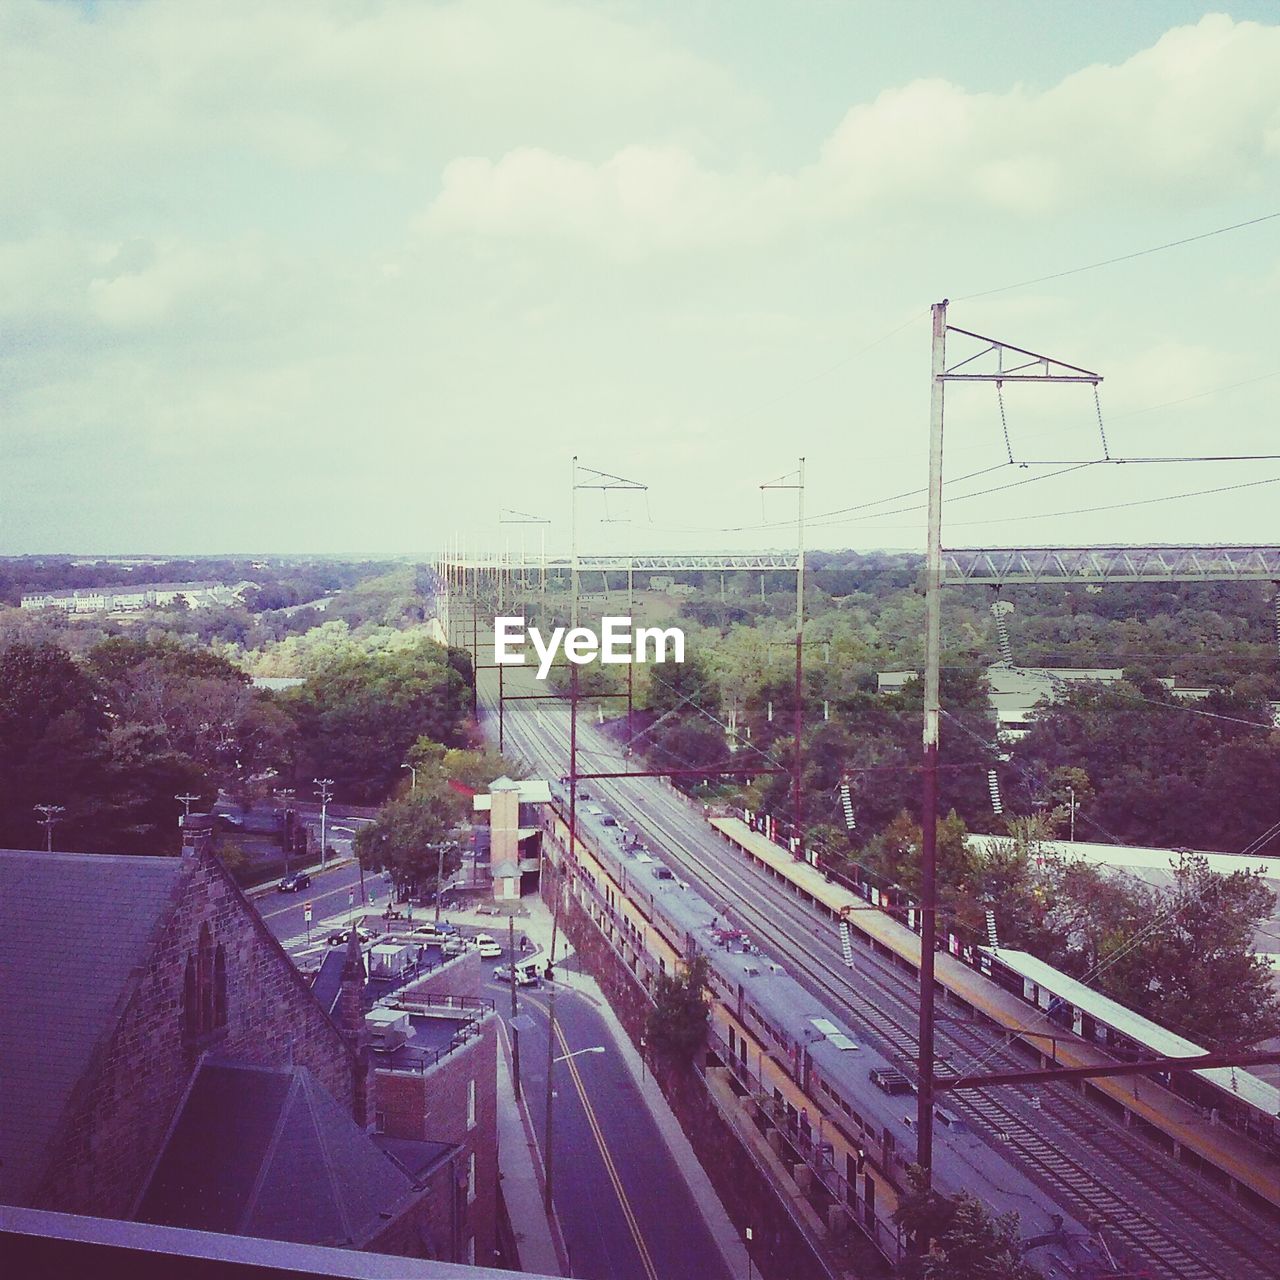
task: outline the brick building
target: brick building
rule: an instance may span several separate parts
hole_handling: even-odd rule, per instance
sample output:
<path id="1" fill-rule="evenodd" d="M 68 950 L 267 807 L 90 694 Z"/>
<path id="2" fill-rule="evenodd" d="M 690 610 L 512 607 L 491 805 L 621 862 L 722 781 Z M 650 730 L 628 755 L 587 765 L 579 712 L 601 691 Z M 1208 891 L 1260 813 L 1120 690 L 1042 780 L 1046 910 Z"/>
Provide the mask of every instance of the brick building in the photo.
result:
<path id="1" fill-rule="evenodd" d="M 474 1248 L 466 1211 L 470 1158 L 454 1141 L 373 1134 L 372 1073 L 359 982 L 353 981 L 333 1016 L 327 1014 L 236 885 L 207 851 L 188 845 L 177 859 L 0 850 L 0 899 L 6 906 L 0 956 L 0 1202 L 36 1208 L 463 1261 Z"/>

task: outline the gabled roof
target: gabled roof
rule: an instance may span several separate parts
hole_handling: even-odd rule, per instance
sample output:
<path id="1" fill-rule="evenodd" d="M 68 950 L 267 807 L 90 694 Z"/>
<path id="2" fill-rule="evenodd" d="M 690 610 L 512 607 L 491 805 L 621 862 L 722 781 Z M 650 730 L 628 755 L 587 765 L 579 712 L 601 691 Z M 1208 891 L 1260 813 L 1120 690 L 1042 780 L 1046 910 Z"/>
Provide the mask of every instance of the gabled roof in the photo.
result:
<path id="1" fill-rule="evenodd" d="M 314 1244 L 364 1245 L 419 1192 L 401 1160 L 392 1160 L 352 1119 L 305 1068 L 273 1068 L 212 1061 L 201 1066 L 134 1216 L 143 1222 Z"/>
<path id="2" fill-rule="evenodd" d="M 42 1161 L 70 1097 L 98 1045 L 113 1029 L 158 933 L 176 900 L 182 860 L 176 857 L 137 857 L 0 850 L 0 898 L 5 914 L 0 933 L 0 1149 L 0 1202 L 24 1203 L 41 1171 Z"/>

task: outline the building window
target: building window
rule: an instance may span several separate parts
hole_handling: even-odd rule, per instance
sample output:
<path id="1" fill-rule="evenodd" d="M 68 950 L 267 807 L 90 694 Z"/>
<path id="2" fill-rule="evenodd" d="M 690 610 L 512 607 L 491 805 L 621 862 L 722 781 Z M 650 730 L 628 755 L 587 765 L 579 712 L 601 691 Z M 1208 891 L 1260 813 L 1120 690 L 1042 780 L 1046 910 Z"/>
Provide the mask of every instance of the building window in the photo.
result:
<path id="1" fill-rule="evenodd" d="M 221 1036 L 227 1026 L 227 966 L 225 948 L 222 944 L 214 945 L 212 932 L 207 921 L 201 924 L 196 950 L 189 952 L 184 972 L 183 993 L 183 1035 L 189 1043 L 198 1045 Z"/>
<path id="2" fill-rule="evenodd" d="M 470 1079 L 468 1086 L 467 1109 L 467 1125 L 468 1129 L 474 1128 L 476 1124 L 476 1083 L 475 1079 Z"/>
<path id="3" fill-rule="evenodd" d="M 467 1199 L 468 1204 L 474 1203 L 476 1196 L 476 1154 L 473 1150 L 469 1155 L 468 1160 Z"/>
<path id="4" fill-rule="evenodd" d="M 385 1125 L 386 1119 L 385 1112 L 381 1110 L 375 1110 L 375 1132 L 380 1133 L 385 1132 Z"/>

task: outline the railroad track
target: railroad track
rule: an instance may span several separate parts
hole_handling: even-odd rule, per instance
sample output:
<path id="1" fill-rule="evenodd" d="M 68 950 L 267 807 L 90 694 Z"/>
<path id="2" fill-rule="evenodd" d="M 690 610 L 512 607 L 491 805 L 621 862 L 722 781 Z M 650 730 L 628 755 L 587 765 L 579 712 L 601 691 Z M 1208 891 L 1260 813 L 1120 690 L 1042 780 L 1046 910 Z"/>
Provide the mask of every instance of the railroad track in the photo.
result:
<path id="1" fill-rule="evenodd" d="M 1043 1092 L 1050 1105 L 1029 1115 L 987 1093 L 954 1094 L 948 1104 L 963 1113 L 993 1149 L 1014 1160 L 1079 1219 L 1098 1222 L 1170 1280 L 1273 1280 L 1280 1271 L 1280 1243 L 1267 1224 L 1160 1150 L 1114 1125 L 1089 1103 L 1059 1085 Z M 776 887 L 743 858 L 729 858 L 732 881 L 725 873 L 726 856 L 713 837 L 699 842 L 706 857 L 694 863 L 687 854 L 688 836 L 636 795 L 624 780 L 599 780 L 593 784 L 642 827 L 687 874 L 721 900 L 733 900 L 754 934 L 800 970 L 796 976 L 838 1007 L 856 1011 L 866 1029 L 879 1036 L 892 1053 L 913 1065 L 915 1056 L 914 1009 L 902 976 L 873 955 L 879 974 L 859 970 L 857 977 L 889 1002 L 873 1000 L 838 959 L 833 938 L 818 937 L 831 959 L 813 953 L 815 913 L 790 897 L 777 895 Z M 1021 1062 L 1012 1046 L 993 1041 L 976 1025 L 944 1020 L 938 1024 L 942 1051 L 1010 1066 Z M 522 716 L 507 715 L 508 733 L 549 765 L 554 776 L 562 773 L 566 762 Z M 1138 1206 L 1138 1192 L 1181 1225 L 1176 1231 Z M 583 761 L 616 754 L 581 743 L 591 727 L 579 725 L 580 754 Z"/>

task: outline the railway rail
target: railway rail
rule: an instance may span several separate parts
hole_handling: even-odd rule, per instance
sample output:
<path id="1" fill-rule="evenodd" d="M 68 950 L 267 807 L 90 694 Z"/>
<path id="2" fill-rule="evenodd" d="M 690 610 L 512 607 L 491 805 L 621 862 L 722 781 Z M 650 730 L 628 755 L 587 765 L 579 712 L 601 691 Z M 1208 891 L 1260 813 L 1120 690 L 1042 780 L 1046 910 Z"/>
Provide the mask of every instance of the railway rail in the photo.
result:
<path id="1" fill-rule="evenodd" d="M 1118 1238 L 1170 1280 L 1270 1280 L 1280 1273 L 1280 1234 L 1265 1220 L 1135 1132 L 1122 1127 L 1066 1085 L 1043 1089 L 1037 1111 L 1026 1088 L 996 1094 L 972 1092 L 953 1095 L 949 1102 L 1002 1157 L 1016 1161 L 1081 1220 L 1096 1222 L 1111 1239 Z M 640 786 L 624 779 L 597 779 L 592 784 L 697 884 L 721 901 L 732 901 L 742 922 L 816 995 L 852 1013 L 909 1067 L 915 1058 L 914 989 L 903 973 L 869 950 L 862 951 L 856 973 L 845 967 L 829 929 L 815 927 L 824 918 L 789 895 L 778 896 L 777 882 L 707 833 L 699 832 L 697 861 L 689 856 L 690 832 L 659 811 Z M 1018 1047 L 980 1023 L 947 1017 L 938 1024 L 942 1057 L 1012 1067 L 1024 1064 Z M 554 777 L 564 773 L 565 759 L 525 711 L 507 710 L 507 734 L 537 762 L 546 763 Z M 579 724 L 580 771 L 605 771 L 616 764 L 616 748 L 582 745 L 592 727 Z"/>

